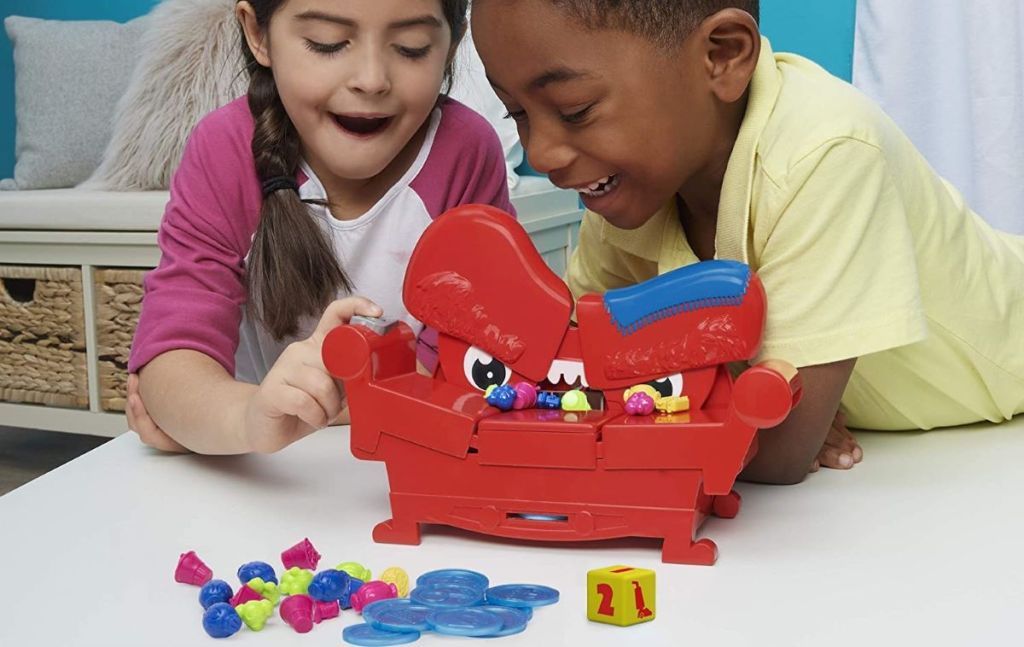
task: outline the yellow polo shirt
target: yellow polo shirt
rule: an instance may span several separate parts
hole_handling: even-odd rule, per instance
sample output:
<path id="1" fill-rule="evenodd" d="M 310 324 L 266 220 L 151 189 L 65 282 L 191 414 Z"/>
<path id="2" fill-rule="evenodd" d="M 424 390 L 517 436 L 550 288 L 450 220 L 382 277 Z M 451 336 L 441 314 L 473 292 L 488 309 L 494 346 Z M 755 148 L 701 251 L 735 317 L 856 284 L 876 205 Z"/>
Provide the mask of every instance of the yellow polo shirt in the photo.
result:
<path id="1" fill-rule="evenodd" d="M 774 54 L 765 39 L 751 87 L 748 108 L 724 178 L 716 232 L 716 257 L 747 262 L 760 275 L 768 296 L 767 324 L 759 358 L 783 358 L 800 367 L 859 357 L 841 404 L 853 427 L 871 429 L 926 429 L 984 420 L 1003 421 L 1024 410 L 1024 238 L 995 231 L 965 205 L 961 195 L 938 175 L 897 127 L 871 100 L 799 55 Z M 667 204 L 638 230 L 620 230 L 588 211 L 567 275 L 575 296 L 633 284 L 698 260 L 687 242 L 674 204 Z"/>

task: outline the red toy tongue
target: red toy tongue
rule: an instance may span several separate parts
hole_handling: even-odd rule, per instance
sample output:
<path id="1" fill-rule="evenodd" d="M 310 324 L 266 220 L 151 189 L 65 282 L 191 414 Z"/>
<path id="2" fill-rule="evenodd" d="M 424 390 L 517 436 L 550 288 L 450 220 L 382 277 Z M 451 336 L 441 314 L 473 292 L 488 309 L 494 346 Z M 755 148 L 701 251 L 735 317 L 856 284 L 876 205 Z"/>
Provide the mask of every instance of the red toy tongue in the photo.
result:
<path id="1" fill-rule="evenodd" d="M 366 118 L 336 115 L 334 119 L 345 129 L 360 134 L 369 134 L 380 130 L 386 126 L 390 119 L 389 117 L 375 118 Z"/>

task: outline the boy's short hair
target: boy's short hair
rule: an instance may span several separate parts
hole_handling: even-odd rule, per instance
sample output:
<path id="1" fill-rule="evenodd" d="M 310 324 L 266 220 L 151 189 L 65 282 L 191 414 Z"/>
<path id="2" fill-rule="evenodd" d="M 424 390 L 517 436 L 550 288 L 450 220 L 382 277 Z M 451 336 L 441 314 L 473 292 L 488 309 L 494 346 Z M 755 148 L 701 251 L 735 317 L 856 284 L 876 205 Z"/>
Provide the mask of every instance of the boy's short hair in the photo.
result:
<path id="1" fill-rule="evenodd" d="M 726 8 L 738 8 L 750 14 L 755 20 L 759 22 L 759 0 L 550 0 L 557 7 L 565 11 L 592 29 L 622 28 L 664 46 L 680 43 L 706 18 Z"/>

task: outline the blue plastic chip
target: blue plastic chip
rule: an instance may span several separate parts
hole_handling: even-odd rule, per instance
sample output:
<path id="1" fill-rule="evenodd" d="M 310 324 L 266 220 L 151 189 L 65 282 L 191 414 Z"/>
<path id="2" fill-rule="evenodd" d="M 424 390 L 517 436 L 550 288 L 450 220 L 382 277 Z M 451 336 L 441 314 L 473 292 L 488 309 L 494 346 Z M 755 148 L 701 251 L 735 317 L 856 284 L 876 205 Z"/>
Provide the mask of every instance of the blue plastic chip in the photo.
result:
<path id="1" fill-rule="evenodd" d="M 367 624 L 363 623 L 346 627 L 341 635 L 344 641 L 354 645 L 373 646 L 397 645 L 410 643 L 419 639 L 421 634 L 417 631 L 407 632 L 394 632 L 377 629 Z"/>
<path id="2" fill-rule="evenodd" d="M 529 621 L 532 616 L 532 609 L 528 608 L 519 608 L 491 605 L 486 606 L 474 607 L 474 609 L 480 609 L 494 614 L 503 619 L 503 625 L 501 629 L 495 632 L 482 637 L 499 637 L 511 635 L 519 633 L 525 630 Z"/>
<path id="3" fill-rule="evenodd" d="M 427 584 L 413 589 L 410 593 L 409 599 L 414 603 L 434 608 L 456 608 L 473 606 L 484 602 L 484 590 L 453 584 Z"/>
<path id="4" fill-rule="evenodd" d="M 463 569 L 441 569 L 422 574 L 417 578 L 416 582 L 417 586 L 422 586 L 430 584 L 451 584 L 469 587 L 474 589 L 478 589 L 482 591 L 487 589 L 489 585 L 489 579 L 484 575 L 475 571 Z"/>
<path id="5" fill-rule="evenodd" d="M 507 584 L 489 588 L 486 593 L 486 603 L 502 606 L 515 607 L 536 607 L 554 604 L 559 601 L 559 592 L 551 587 L 529 584 Z"/>
<path id="6" fill-rule="evenodd" d="M 496 614 L 477 607 L 448 609 L 436 609 L 430 616 L 429 621 L 431 626 L 437 633 L 464 636 L 475 636 L 479 637 L 493 635 L 504 628 L 504 619 Z"/>
<path id="7" fill-rule="evenodd" d="M 434 609 L 426 606 L 416 604 L 408 599 L 384 599 L 372 602 L 363 609 L 362 615 L 365 622 L 378 629 L 397 632 L 428 631 L 430 626 L 426 619 Z"/>

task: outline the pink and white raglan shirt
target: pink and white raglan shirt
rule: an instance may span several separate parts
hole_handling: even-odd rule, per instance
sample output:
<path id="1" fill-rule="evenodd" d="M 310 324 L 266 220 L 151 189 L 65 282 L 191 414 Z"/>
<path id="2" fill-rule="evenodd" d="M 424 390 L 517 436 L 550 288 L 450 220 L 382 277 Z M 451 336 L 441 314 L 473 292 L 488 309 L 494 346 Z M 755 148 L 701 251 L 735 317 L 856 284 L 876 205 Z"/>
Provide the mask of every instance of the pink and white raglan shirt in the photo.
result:
<path id="1" fill-rule="evenodd" d="M 297 336 L 277 342 L 264 327 L 247 316 L 246 263 L 259 219 L 262 196 L 251 149 L 254 121 L 244 96 L 205 117 L 194 129 L 172 182 L 171 194 L 157 239 L 162 253 L 159 266 L 146 275 L 143 306 L 129 361 L 129 371 L 135 372 L 161 353 L 178 349 L 191 349 L 212 357 L 239 380 L 259 383 L 289 343 L 309 336 L 318 320 L 301 321 Z M 410 254 L 423 231 L 433 219 L 456 205 L 474 203 L 489 204 L 514 214 L 508 193 L 503 152 L 498 137 L 485 119 L 458 102 L 447 99 L 431 115 L 428 133 L 416 159 L 405 174 L 368 212 L 353 220 L 339 221 L 324 207 L 310 205 L 310 211 L 332 243 L 338 259 L 354 286 L 353 292 L 379 304 L 387 316 L 407 321 L 420 336 L 420 360 L 432 368 L 436 361 L 428 331 L 405 310 L 400 290 Z M 297 176 L 300 196 L 305 199 L 327 199 L 323 185 L 304 163 Z"/>

